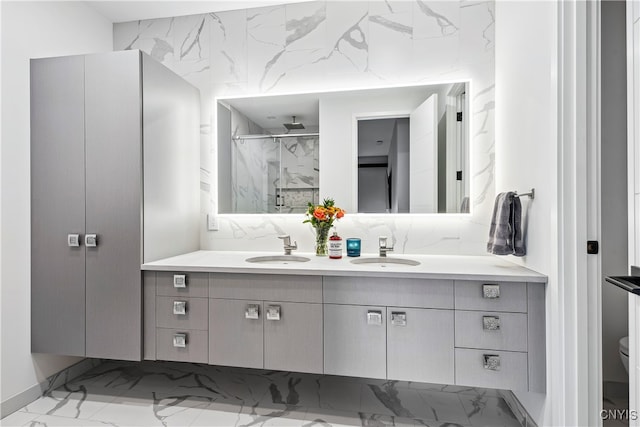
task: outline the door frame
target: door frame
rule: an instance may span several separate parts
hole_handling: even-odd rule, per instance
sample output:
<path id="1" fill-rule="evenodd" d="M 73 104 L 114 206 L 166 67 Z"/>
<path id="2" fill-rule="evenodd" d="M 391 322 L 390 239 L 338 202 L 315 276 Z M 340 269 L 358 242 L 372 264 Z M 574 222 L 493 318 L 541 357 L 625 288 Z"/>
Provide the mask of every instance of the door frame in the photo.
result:
<path id="1" fill-rule="evenodd" d="M 600 1 L 586 2 L 578 0 L 567 0 L 557 3 L 558 22 L 557 67 L 558 108 L 556 112 L 558 143 L 557 255 L 556 268 L 558 289 L 549 289 L 558 305 L 551 308 L 549 319 L 554 328 L 549 339 L 551 347 L 549 376 L 551 393 L 549 397 L 554 425 L 603 425 L 599 410 L 602 406 L 602 383 L 600 255 L 586 255 L 586 240 L 600 240 L 600 122 L 599 118 L 600 88 Z"/>
<path id="2" fill-rule="evenodd" d="M 411 111 L 409 110 L 400 110 L 396 111 L 363 113 L 352 114 L 352 165 L 351 184 L 353 189 L 358 189 L 358 122 L 362 120 L 395 119 L 400 118 L 409 118 Z M 356 213 L 358 212 L 358 190 L 352 192 L 352 204 Z"/>

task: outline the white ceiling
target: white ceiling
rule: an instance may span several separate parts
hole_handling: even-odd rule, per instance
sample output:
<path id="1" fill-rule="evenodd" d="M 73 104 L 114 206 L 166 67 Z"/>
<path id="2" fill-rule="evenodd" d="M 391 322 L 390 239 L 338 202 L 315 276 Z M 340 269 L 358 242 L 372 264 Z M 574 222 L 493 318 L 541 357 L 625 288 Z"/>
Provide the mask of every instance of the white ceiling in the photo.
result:
<path id="1" fill-rule="evenodd" d="M 312 0 L 228 0 L 206 1 L 157 1 L 150 0 L 146 1 L 87 1 L 83 2 L 114 23 L 126 22 L 139 20 L 161 18 L 216 12 L 291 3 L 307 2 Z"/>

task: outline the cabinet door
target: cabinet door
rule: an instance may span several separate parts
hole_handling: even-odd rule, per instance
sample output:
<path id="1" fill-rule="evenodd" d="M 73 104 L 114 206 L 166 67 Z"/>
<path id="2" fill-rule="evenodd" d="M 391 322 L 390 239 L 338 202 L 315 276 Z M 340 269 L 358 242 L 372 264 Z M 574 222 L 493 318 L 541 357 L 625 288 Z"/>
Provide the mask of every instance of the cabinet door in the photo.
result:
<path id="1" fill-rule="evenodd" d="M 386 378 L 386 307 L 324 304 L 324 373 L 338 375 L 375 378 Z"/>
<path id="2" fill-rule="evenodd" d="M 264 326 L 264 368 L 285 371 L 323 373 L 322 328 L 322 304 L 274 302 L 264 302 L 265 315 Z"/>
<path id="3" fill-rule="evenodd" d="M 448 384 L 452 384 L 454 380 L 454 310 L 420 309 L 387 307 L 387 371 L 389 379 Z"/>
<path id="4" fill-rule="evenodd" d="M 233 366 L 253 368 L 263 368 L 263 306 L 260 301 L 209 299 L 209 363 L 214 365 Z M 257 313 L 253 311 L 257 306 Z"/>
<path id="5" fill-rule="evenodd" d="M 85 356 L 85 246 L 69 247 L 67 240 L 69 234 L 77 234 L 79 238 L 83 238 L 85 221 L 84 146 L 84 60 L 82 56 L 39 59 L 31 60 L 31 352 L 61 354 L 79 356 Z"/>
<path id="6" fill-rule="evenodd" d="M 140 265 L 142 260 L 141 233 L 142 201 L 142 175 L 140 54 L 137 50 L 85 56 L 86 148 L 86 232 L 98 234 L 97 247 L 87 248 L 86 257 L 86 356 L 91 357 L 133 360 L 141 360 L 142 314 L 142 293 Z"/>

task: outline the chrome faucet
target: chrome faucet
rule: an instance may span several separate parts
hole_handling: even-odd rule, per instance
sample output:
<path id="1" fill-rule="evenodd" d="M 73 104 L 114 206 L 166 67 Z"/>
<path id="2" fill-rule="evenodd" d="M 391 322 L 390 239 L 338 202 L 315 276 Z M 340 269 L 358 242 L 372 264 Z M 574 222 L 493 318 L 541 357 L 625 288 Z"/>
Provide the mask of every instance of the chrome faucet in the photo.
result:
<path id="1" fill-rule="evenodd" d="M 280 239 L 283 239 L 284 249 L 284 254 L 287 255 L 291 255 L 293 249 L 294 250 L 298 250 L 297 243 L 296 241 L 292 246 L 290 235 L 282 235 L 277 237 Z"/>
<path id="2" fill-rule="evenodd" d="M 387 252 L 393 251 L 393 246 L 387 246 L 387 237 L 385 236 L 379 236 L 379 256 L 381 257 L 385 257 L 387 256 Z"/>

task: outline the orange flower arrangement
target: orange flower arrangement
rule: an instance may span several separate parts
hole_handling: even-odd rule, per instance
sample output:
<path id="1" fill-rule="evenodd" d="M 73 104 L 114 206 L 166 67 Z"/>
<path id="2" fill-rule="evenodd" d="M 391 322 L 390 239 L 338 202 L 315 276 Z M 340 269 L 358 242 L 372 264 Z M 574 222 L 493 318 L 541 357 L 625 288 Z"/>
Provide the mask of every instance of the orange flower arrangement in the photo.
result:
<path id="1" fill-rule="evenodd" d="M 306 214 L 307 219 L 302 222 L 305 223 L 310 223 L 316 230 L 316 255 L 321 256 L 325 256 L 328 254 L 327 241 L 329 230 L 333 224 L 334 220 L 342 218 L 345 214 L 344 210 L 336 206 L 333 199 L 326 198 L 321 205 L 313 205 L 312 203 L 308 203 L 308 208 Z"/>
<path id="2" fill-rule="evenodd" d="M 331 227 L 334 221 L 334 220 L 342 218 L 345 214 L 344 210 L 336 206 L 333 199 L 328 198 L 324 200 L 322 205 L 313 205 L 312 203 L 308 203 L 308 209 L 306 213 L 307 218 L 303 223 L 310 223 L 315 227 Z"/>

